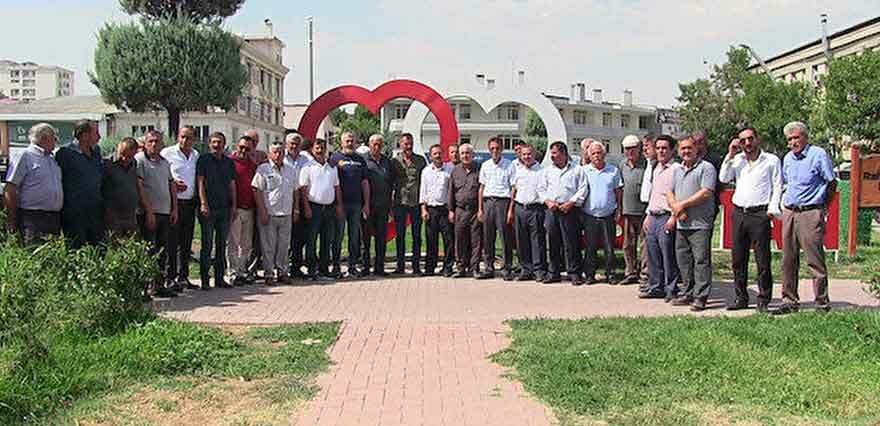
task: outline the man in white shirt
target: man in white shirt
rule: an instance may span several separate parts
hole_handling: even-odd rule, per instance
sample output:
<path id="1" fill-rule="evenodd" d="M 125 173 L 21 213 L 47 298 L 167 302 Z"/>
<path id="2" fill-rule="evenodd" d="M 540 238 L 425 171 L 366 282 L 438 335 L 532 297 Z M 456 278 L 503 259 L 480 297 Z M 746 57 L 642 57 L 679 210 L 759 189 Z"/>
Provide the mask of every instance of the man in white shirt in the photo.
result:
<path id="1" fill-rule="evenodd" d="M 757 308 L 758 312 L 766 312 L 772 294 L 772 281 L 770 244 L 771 221 L 773 217 L 782 215 L 780 203 L 782 188 L 781 162 L 776 155 L 760 150 L 761 141 L 755 128 L 748 127 L 739 132 L 738 137 L 731 141 L 728 153 L 722 162 L 719 174 L 720 181 L 724 183 L 736 182 L 736 187 L 733 197 L 734 210 L 732 214 L 733 229 L 732 268 L 734 272 L 735 299 L 727 308 L 732 310 L 748 308 L 749 296 L 747 291 L 749 251 L 753 242 L 758 275 L 758 285 Z"/>
<path id="2" fill-rule="evenodd" d="M 580 274 L 581 264 L 579 233 L 579 207 L 585 199 L 587 187 L 579 166 L 570 161 L 566 144 L 562 141 L 557 141 L 550 145 L 549 152 L 551 156 L 552 164 L 542 170 L 539 189 L 539 193 L 546 207 L 545 225 L 549 243 L 549 263 L 548 272 L 542 282 L 547 284 L 560 282 L 560 273 L 564 248 L 565 262 L 569 279 L 574 286 L 584 284 Z"/>
<path id="3" fill-rule="evenodd" d="M 314 160 L 308 163 L 299 173 L 299 182 L 302 201 L 302 207 L 306 218 L 310 220 L 310 230 L 306 249 L 309 278 L 323 280 L 329 280 L 330 246 L 334 238 L 337 221 L 343 218 L 342 198 L 337 169 L 326 160 L 326 141 L 317 138 L 311 147 L 311 154 Z M 316 244 L 320 235 L 320 259 L 316 258 Z"/>
<path id="4" fill-rule="evenodd" d="M 545 211 L 545 207 L 539 190 L 542 166 L 535 161 L 534 154 L 534 148 L 528 144 L 524 144 L 520 149 L 521 165 L 517 167 L 512 182 L 512 193 L 515 204 L 515 226 L 517 245 L 517 251 L 522 272 L 515 278 L 516 281 L 543 280 L 546 272 L 546 257 Z"/>
<path id="5" fill-rule="evenodd" d="M 258 166 L 252 182 L 257 209 L 257 215 L 263 254 L 262 258 L 266 285 L 273 285 L 273 278 L 283 284 L 288 284 L 288 251 L 294 207 L 297 203 L 297 175 L 295 167 L 284 163 L 285 146 L 279 141 L 271 144 L 268 155 L 269 161 Z"/>
<path id="6" fill-rule="evenodd" d="M 449 218 L 449 210 L 446 205 L 448 194 L 451 172 L 451 168 L 444 166 L 442 159 L 442 148 L 438 143 L 428 149 L 431 162 L 422 170 L 419 195 L 422 219 L 426 224 L 426 237 L 427 249 L 424 276 L 435 276 L 438 259 L 439 240 L 442 235 L 444 250 L 443 275 L 451 278 L 454 254 L 451 250 L 452 230 Z"/>
<path id="7" fill-rule="evenodd" d="M 290 276 L 294 278 L 302 278 L 304 275 L 301 269 L 304 259 L 303 253 L 309 232 L 309 222 L 307 218 L 306 220 L 300 204 L 294 206 L 291 232 L 290 251 Z M 284 158 L 285 165 L 293 168 L 296 174 L 296 181 L 298 186 L 300 170 L 310 161 L 301 150 L 304 142 L 302 136 L 296 133 L 290 133 L 285 138 L 287 145 L 287 153 Z"/>
<path id="8" fill-rule="evenodd" d="M 171 174 L 177 189 L 178 224 L 172 226 L 170 233 L 167 273 L 167 279 L 176 281 L 175 290 L 179 290 L 184 288 L 193 289 L 200 288 L 189 281 L 189 265 L 192 255 L 192 244 L 197 203 L 195 195 L 196 181 L 196 166 L 200 154 L 192 148 L 195 142 L 195 132 L 193 126 L 183 126 L 178 133 L 178 144 L 162 149 L 160 156 L 170 162 Z"/>
<path id="9" fill-rule="evenodd" d="M 478 197 L 478 218 L 484 225 L 484 236 L 483 241 L 485 269 L 479 278 L 486 279 L 494 277 L 495 248 L 496 232 L 500 231 L 502 235 L 504 280 L 509 281 L 513 279 L 512 267 L 514 238 L 512 230 L 513 216 L 513 205 L 511 201 L 511 190 L 512 178 L 515 168 L 510 160 L 501 157 L 502 147 L 501 140 L 496 137 L 491 137 L 488 142 L 491 158 L 482 164 L 479 177 L 480 187 Z"/>

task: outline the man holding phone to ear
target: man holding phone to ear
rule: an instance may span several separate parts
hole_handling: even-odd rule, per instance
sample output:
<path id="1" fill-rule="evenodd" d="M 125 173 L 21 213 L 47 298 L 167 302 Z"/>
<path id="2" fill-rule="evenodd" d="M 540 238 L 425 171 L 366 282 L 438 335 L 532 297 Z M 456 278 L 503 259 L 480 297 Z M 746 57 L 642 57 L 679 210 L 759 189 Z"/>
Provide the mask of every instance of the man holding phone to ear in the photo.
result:
<path id="1" fill-rule="evenodd" d="M 781 215 L 780 201 L 782 190 L 781 164 L 778 156 L 761 150 L 761 142 L 757 130 L 747 126 L 729 143 L 729 150 L 721 165 L 719 176 L 720 181 L 726 184 L 736 181 L 736 188 L 732 199 L 734 207 L 732 215 L 733 229 L 732 268 L 734 272 L 735 300 L 727 306 L 730 311 L 748 308 L 749 296 L 747 291 L 749 250 L 754 242 L 758 277 L 757 311 L 766 312 L 771 297 L 772 283 L 770 241 L 771 221 L 773 217 Z"/>

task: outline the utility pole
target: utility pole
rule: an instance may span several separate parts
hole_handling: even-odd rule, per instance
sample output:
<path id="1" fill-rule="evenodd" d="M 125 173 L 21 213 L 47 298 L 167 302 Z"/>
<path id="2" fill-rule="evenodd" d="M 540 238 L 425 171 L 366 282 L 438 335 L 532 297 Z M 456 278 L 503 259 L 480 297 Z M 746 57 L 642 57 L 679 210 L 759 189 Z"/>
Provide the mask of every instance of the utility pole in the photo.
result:
<path id="1" fill-rule="evenodd" d="M 310 16 L 306 18 L 307 24 L 307 33 L 308 55 L 309 55 L 308 62 L 309 84 L 309 101 L 310 103 L 314 101 L 314 18 Z"/>

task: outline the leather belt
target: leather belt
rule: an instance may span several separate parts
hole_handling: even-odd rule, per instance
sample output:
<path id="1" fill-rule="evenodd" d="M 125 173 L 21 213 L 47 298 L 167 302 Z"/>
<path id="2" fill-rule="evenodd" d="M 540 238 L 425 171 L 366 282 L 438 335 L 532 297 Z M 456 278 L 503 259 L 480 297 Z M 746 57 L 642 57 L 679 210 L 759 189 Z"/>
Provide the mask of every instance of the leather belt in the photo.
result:
<path id="1" fill-rule="evenodd" d="M 539 209 L 544 207 L 544 204 L 540 203 L 531 203 L 527 204 L 516 202 L 516 205 L 522 208 L 530 210 L 533 209 Z"/>
<path id="2" fill-rule="evenodd" d="M 769 207 L 766 205 L 758 205 L 760 206 L 745 207 L 735 206 L 735 208 L 745 213 L 753 213 L 766 211 Z"/>
<path id="3" fill-rule="evenodd" d="M 824 204 L 810 204 L 812 205 L 796 206 L 786 206 L 785 208 L 792 211 L 797 212 L 804 212 L 819 209 L 824 208 Z"/>
<path id="4" fill-rule="evenodd" d="M 650 210 L 649 215 L 657 217 L 659 216 L 663 216 L 671 214 L 670 212 L 663 210 L 665 211 L 651 211 Z"/>

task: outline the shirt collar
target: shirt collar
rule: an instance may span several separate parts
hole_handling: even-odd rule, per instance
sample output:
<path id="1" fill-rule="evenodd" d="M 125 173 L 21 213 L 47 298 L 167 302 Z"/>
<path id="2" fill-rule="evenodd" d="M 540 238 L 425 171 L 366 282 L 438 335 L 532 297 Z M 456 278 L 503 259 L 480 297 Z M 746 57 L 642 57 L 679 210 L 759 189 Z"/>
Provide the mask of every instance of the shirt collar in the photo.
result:
<path id="1" fill-rule="evenodd" d="M 811 144 L 807 143 L 804 147 L 802 151 L 798 154 L 793 151 L 792 152 L 793 157 L 797 159 L 802 159 L 806 157 L 809 149 L 810 149 L 811 145 Z"/>
<path id="2" fill-rule="evenodd" d="M 47 150 L 40 146 L 32 143 L 30 146 L 39 153 L 45 156 L 48 156 L 52 154 L 52 152 Z"/>

